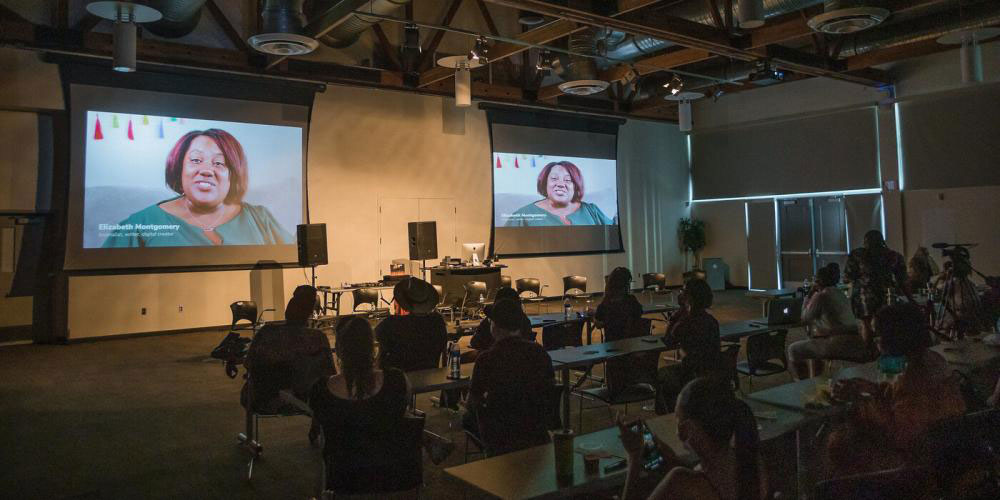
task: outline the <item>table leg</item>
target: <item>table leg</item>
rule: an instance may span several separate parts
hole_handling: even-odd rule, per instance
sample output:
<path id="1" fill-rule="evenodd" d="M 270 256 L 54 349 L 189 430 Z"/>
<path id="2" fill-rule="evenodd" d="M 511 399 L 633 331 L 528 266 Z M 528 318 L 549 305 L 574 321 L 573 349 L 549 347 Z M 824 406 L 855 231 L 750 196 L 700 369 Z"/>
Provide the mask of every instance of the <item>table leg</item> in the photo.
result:
<path id="1" fill-rule="evenodd" d="M 594 324 L 593 320 L 588 318 L 585 323 L 585 326 L 587 334 L 587 344 L 590 345 L 592 344 L 592 336 L 594 328 Z"/>
<path id="2" fill-rule="evenodd" d="M 562 410 L 563 417 L 564 431 L 571 431 L 570 413 L 570 397 L 571 389 L 570 372 L 569 368 L 563 368 L 562 371 L 563 384 L 564 388 L 563 395 L 563 412 Z"/>

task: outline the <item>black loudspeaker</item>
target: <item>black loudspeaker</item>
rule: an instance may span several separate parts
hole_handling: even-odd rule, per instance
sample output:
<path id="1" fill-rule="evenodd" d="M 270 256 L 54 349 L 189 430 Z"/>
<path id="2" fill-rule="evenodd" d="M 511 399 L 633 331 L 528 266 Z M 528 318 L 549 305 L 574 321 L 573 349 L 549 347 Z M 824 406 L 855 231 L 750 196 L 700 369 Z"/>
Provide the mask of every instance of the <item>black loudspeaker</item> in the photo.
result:
<path id="1" fill-rule="evenodd" d="M 412 260 L 430 260 L 438 258 L 437 250 L 436 221 L 430 221 L 428 222 L 412 222 L 408 223 L 409 258 Z"/>
<path id="2" fill-rule="evenodd" d="M 305 267 L 309 267 L 321 265 L 326 265 L 328 262 L 327 249 L 326 228 L 325 224 L 301 224 L 297 226 L 297 235 L 298 265 Z"/>

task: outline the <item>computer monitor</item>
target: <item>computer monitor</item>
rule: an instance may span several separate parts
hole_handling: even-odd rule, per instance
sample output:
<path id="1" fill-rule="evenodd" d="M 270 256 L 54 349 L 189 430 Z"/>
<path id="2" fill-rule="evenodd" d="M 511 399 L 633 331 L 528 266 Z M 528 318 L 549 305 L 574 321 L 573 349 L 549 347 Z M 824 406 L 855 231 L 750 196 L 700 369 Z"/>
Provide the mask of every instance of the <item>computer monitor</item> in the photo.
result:
<path id="1" fill-rule="evenodd" d="M 476 265 L 480 264 L 485 258 L 484 251 L 485 243 L 464 243 L 462 246 L 462 252 L 461 256 L 463 261 L 469 263 Z"/>

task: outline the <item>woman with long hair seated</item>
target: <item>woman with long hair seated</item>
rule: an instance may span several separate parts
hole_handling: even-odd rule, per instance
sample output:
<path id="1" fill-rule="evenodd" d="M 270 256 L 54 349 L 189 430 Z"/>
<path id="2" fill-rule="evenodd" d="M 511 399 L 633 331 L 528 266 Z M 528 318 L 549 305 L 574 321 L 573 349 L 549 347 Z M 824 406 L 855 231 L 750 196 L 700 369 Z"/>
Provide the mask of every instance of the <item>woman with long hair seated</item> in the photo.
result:
<path id="1" fill-rule="evenodd" d="M 696 454 L 700 463 L 694 468 L 685 467 L 669 445 L 654 437 L 655 444 L 663 458 L 662 470 L 667 471 L 665 476 L 648 495 L 648 499 L 759 500 L 766 495 L 767 488 L 763 476 L 759 454 L 760 445 L 756 421 L 750 407 L 735 397 L 729 385 L 715 378 L 697 378 L 686 385 L 678 396 L 675 412 L 678 436 L 685 446 Z M 619 421 L 622 442 L 628 454 L 629 465 L 623 499 L 628 500 L 647 497 L 646 492 L 640 491 L 639 478 L 643 465 L 644 439 L 637 426 Z"/>
<path id="2" fill-rule="evenodd" d="M 604 329 L 604 341 L 613 341 L 622 339 L 631 335 L 633 327 L 642 315 L 642 306 L 630 292 L 630 286 L 632 278 L 631 272 L 626 267 L 617 267 L 608 276 L 603 298 L 597 308 L 595 316 L 597 327 Z"/>
<path id="3" fill-rule="evenodd" d="M 409 400 L 409 384 L 403 372 L 395 368 L 377 369 L 375 365 L 374 335 L 368 321 L 360 317 L 350 317 L 337 324 L 336 350 L 340 372 L 316 383 L 309 403 L 324 432 L 325 440 L 323 453 L 329 473 L 326 486 L 339 494 L 366 493 L 398 491 L 393 485 L 395 477 L 391 469 L 396 457 L 389 456 L 396 447 L 394 443 Z"/>

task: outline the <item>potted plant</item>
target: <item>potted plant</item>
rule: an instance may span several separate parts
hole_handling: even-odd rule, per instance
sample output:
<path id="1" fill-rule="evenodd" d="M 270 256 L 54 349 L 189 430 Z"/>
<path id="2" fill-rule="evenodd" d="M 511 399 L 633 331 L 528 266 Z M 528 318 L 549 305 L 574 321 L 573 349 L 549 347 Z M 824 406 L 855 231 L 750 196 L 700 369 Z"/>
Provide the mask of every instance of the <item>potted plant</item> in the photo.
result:
<path id="1" fill-rule="evenodd" d="M 688 252 L 690 252 L 694 258 L 694 267 L 698 268 L 698 264 L 699 253 L 706 245 L 705 225 L 704 221 L 691 218 L 681 218 L 678 230 L 680 241 L 682 248 L 685 252 L 685 269 L 688 269 Z"/>

